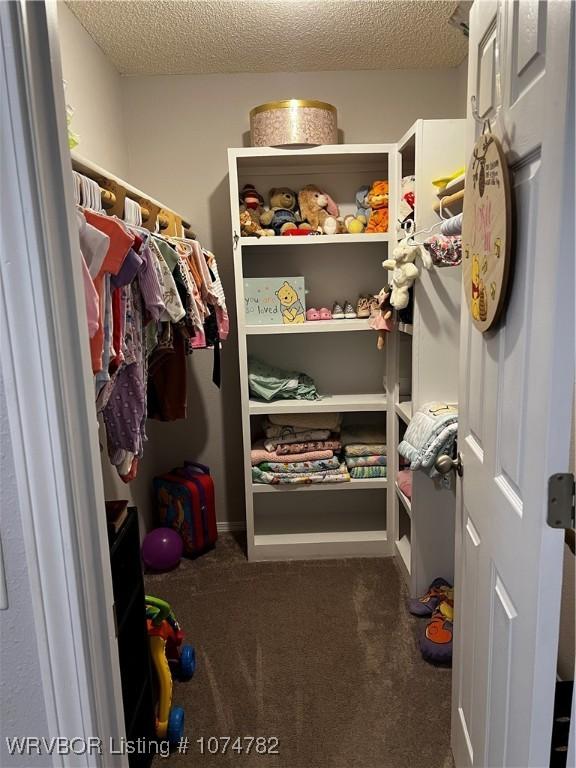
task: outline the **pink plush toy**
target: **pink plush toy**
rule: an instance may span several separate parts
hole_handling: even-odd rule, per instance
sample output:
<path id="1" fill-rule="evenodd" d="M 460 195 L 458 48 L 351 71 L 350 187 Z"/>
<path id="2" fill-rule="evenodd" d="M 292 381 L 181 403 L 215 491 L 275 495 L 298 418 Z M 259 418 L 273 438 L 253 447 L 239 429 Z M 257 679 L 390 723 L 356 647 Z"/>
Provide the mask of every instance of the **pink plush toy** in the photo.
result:
<path id="1" fill-rule="evenodd" d="M 394 327 L 392 319 L 392 308 L 390 302 L 390 293 L 387 286 L 384 286 L 376 297 L 378 304 L 377 308 L 373 310 L 369 320 L 369 325 L 372 329 L 380 331 L 377 344 L 377 349 L 382 350 L 385 344 L 385 333 L 391 331 Z"/>

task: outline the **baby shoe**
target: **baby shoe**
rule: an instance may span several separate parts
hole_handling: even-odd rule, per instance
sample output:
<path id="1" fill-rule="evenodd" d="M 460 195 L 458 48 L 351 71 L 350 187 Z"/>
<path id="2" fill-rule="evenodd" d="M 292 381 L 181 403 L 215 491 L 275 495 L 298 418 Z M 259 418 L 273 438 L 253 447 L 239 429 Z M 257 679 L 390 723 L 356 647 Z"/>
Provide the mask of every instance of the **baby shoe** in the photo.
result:
<path id="1" fill-rule="evenodd" d="M 332 310 L 332 318 L 335 319 L 344 319 L 345 315 L 344 311 L 342 307 L 338 302 L 334 302 Z"/>
<path id="2" fill-rule="evenodd" d="M 379 303 L 378 298 L 374 295 L 370 295 L 369 297 L 368 295 L 369 309 L 370 315 L 374 315 L 379 309 Z"/>
<path id="3" fill-rule="evenodd" d="M 350 302 L 346 301 L 345 300 L 344 307 L 344 317 L 347 319 L 354 319 L 358 316 L 354 309 Z"/>
<path id="4" fill-rule="evenodd" d="M 329 309 L 325 307 L 321 307 L 319 311 L 319 319 L 322 320 L 331 320 L 333 316 Z"/>
<path id="5" fill-rule="evenodd" d="M 448 665 L 452 663 L 453 640 L 453 600 L 445 600 L 439 604 L 425 628 L 420 638 L 419 644 L 422 656 L 426 661 L 436 664 Z"/>
<path id="6" fill-rule="evenodd" d="M 315 308 L 311 308 L 307 310 L 306 315 L 306 320 L 309 321 L 315 321 L 320 319 L 320 315 L 319 311 Z"/>
<path id="7" fill-rule="evenodd" d="M 359 318 L 368 318 L 370 315 L 370 301 L 368 296 L 364 296 L 360 295 L 358 299 L 356 310 L 357 316 Z"/>
<path id="8" fill-rule="evenodd" d="M 418 598 L 413 598 L 409 600 L 408 607 L 411 614 L 421 617 L 427 617 L 431 616 L 443 600 L 453 598 L 453 590 L 450 584 L 442 578 L 436 578 L 431 584 L 426 594 Z"/>

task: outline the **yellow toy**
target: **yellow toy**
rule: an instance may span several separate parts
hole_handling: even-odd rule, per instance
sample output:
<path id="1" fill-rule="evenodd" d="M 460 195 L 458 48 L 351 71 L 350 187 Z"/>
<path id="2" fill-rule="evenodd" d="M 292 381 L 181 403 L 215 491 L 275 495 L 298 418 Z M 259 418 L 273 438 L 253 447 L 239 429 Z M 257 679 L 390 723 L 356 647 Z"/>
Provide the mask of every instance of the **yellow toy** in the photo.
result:
<path id="1" fill-rule="evenodd" d="M 363 232 L 366 226 L 367 221 L 365 215 L 359 215 L 355 216 L 351 215 L 347 215 L 344 220 L 344 224 L 348 233 L 354 234 L 358 234 Z"/>

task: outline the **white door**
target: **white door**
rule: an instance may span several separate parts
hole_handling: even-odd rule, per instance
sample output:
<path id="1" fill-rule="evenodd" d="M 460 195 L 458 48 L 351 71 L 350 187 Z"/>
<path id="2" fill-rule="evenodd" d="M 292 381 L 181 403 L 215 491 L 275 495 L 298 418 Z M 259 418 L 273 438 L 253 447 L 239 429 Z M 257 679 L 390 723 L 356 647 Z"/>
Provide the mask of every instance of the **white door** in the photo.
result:
<path id="1" fill-rule="evenodd" d="M 512 284 L 507 310 L 497 330 L 482 334 L 470 323 L 466 301 L 462 300 L 459 445 L 465 474 L 459 484 L 456 544 L 456 610 L 452 738 L 456 766 L 542 768 L 549 764 L 562 567 L 563 532 L 546 527 L 547 478 L 553 473 L 568 471 L 571 396 L 574 377 L 574 327 L 573 144 L 568 93 L 573 87 L 573 63 L 569 59 L 572 3 L 558 0 L 547 3 L 534 0 L 499 2 L 476 1 L 471 11 L 468 95 L 476 95 L 481 118 L 493 118 L 492 129 L 501 139 L 509 164 L 516 227 Z M 482 128 L 468 110 L 468 154 Z"/>

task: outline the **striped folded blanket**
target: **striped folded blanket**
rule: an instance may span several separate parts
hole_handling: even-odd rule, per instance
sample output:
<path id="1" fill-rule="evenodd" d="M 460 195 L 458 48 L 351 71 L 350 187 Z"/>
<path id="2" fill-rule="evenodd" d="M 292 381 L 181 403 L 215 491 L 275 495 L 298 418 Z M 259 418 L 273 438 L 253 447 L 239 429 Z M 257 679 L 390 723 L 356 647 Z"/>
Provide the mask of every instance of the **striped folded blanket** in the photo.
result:
<path id="1" fill-rule="evenodd" d="M 356 467 L 381 466 L 387 466 L 387 457 L 379 455 L 371 455 L 369 456 L 346 456 L 345 459 L 346 464 L 349 469 Z"/>
<path id="2" fill-rule="evenodd" d="M 353 479 L 362 479 L 385 478 L 387 477 L 387 467 L 383 466 L 361 466 L 350 469 L 350 477 Z"/>
<path id="3" fill-rule="evenodd" d="M 350 482 L 350 475 L 345 467 L 339 470 L 329 470 L 324 472 L 302 473 L 278 473 L 262 471 L 258 466 L 252 466 L 252 478 L 254 483 L 278 485 L 281 484 L 301 484 L 305 485 L 310 484 L 333 483 L 346 482 Z"/>
<path id="4" fill-rule="evenodd" d="M 287 463 L 277 462 L 263 462 L 258 465 L 260 470 L 267 472 L 295 474 L 296 473 L 309 473 L 321 471 L 335 470 L 340 471 L 340 460 L 336 457 L 324 460 L 291 462 Z"/>
<path id="5" fill-rule="evenodd" d="M 355 443 L 344 446 L 344 452 L 345 456 L 356 457 L 371 456 L 376 455 L 385 456 L 387 453 L 387 447 L 385 443 L 376 443 L 372 444 L 360 443 Z"/>

